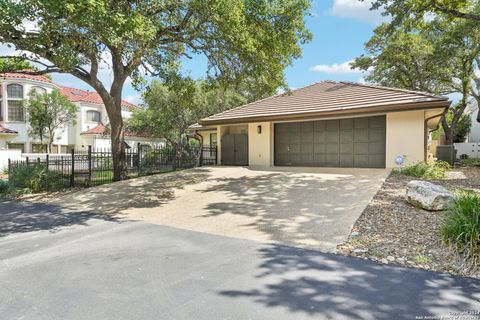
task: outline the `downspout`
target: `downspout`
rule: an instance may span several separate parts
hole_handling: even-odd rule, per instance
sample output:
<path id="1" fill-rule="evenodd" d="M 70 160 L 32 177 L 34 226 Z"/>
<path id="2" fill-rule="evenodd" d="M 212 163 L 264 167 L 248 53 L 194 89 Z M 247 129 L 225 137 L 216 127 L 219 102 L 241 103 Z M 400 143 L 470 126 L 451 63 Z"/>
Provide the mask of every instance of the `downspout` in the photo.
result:
<path id="1" fill-rule="evenodd" d="M 424 122 L 424 159 L 425 163 L 427 161 L 428 145 L 428 134 L 438 129 L 440 125 L 440 121 L 434 129 L 428 129 L 428 121 L 434 119 L 438 117 L 443 117 L 446 112 L 447 109 L 448 111 L 449 106 L 445 108 L 444 112 L 441 113 L 443 114 L 439 114 L 426 118 Z"/>

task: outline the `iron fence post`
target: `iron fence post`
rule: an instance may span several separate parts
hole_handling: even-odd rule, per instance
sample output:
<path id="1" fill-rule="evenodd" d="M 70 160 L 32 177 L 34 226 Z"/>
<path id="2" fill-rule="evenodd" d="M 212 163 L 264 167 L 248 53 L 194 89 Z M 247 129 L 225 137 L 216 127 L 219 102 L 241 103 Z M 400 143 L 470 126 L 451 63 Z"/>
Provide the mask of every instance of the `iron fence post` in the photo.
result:
<path id="1" fill-rule="evenodd" d="M 49 170 L 49 154 L 47 154 L 46 157 L 46 169 L 48 173 Z"/>
<path id="2" fill-rule="evenodd" d="M 74 179 L 74 172 L 75 174 L 74 163 L 75 159 L 74 154 L 74 150 L 72 147 L 71 152 L 71 170 L 70 183 L 70 187 L 74 187 L 75 184 Z"/>
<path id="3" fill-rule="evenodd" d="M 92 148 L 90 144 L 88 147 L 88 186 L 92 185 L 91 184 L 92 174 Z"/>
<path id="4" fill-rule="evenodd" d="M 137 147 L 137 175 L 140 176 L 141 170 L 141 146 L 140 142 L 138 142 Z"/>
<path id="5" fill-rule="evenodd" d="M 9 157 L 8 162 L 8 177 L 10 181 L 11 175 L 11 160 Z"/>

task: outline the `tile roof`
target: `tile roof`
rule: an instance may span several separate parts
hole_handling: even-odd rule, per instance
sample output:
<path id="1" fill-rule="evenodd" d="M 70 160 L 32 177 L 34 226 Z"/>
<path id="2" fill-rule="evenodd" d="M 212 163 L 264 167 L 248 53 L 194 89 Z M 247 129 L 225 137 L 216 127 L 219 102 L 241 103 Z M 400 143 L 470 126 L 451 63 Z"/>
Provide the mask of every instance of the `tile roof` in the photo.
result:
<path id="1" fill-rule="evenodd" d="M 98 93 L 94 91 L 90 91 L 56 85 L 59 87 L 61 93 L 69 98 L 70 101 L 75 102 L 84 102 L 104 105 L 102 100 Z M 8 73 L 0 73 L 0 78 L 6 78 L 25 79 L 37 81 L 54 84 L 52 80 L 45 76 L 41 75 L 34 75 L 19 73 L 12 72 Z M 122 99 L 122 106 L 130 108 L 137 108 L 140 107 L 136 105 Z M 2 89 L 0 91 L 0 97 L 2 94 Z"/>
<path id="2" fill-rule="evenodd" d="M 0 134 L 18 134 L 18 132 L 4 127 L 0 124 Z"/>
<path id="3" fill-rule="evenodd" d="M 6 73 L 0 73 L 0 78 L 10 78 L 25 79 L 49 83 L 53 83 L 53 81 L 47 77 L 43 75 L 35 75 L 19 73 L 12 72 L 8 72 Z"/>
<path id="4" fill-rule="evenodd" d="M 96 104 L 104 104 L 100 96 L 97 92 L 61 86 L 60 87 L 60 92 L 68 98 L 72 102 L 84 102 Z M 128 102 L 122 99 L 122 106 L 130 108 L 138 108 L 138 106 L 134 104 Z"/>
<path id="5" fill-rule="evenodd" d="M 447 107 L 450 103 L 447 97 L 433 95 L 428 93 L 364 84 L 355 83 L 344 81 L 323 81 L 286 93 L 273 96 L 216 114 L 201 120 L 202 125 L 225 123 L 238 123 L 242 122 L 306 117 L 339 114 L 351 114 L 365 112 L 384 112 L 425 108 L 429 106 L 436 107 Z"/>
<path id="6" fill-rule="evenodd" d="M 107 133 L 107 128 L 103 123 L 99 123 L 98 125 L 85 131 L 81 132 L 81 135 L 90 134 L 94 134 L 103 135 Z M 149 137 L 149 135 L 147 134 L 136 134 L 133 132 L 127 129 L 126 129 L 124 133 L 125 136 L 132 137 Z"/>

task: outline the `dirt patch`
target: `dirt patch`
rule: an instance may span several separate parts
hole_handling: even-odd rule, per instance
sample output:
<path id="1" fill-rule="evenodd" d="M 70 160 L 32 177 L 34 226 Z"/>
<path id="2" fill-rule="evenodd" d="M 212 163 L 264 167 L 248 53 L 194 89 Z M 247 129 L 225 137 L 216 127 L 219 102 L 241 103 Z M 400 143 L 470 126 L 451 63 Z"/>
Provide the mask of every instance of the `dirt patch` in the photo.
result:
<path id="1" fill-rule="evenodd" d="M 399 174 L 391 174 L 357 221 L 348 240 L 336 248 L 340 254 L 354 256 L 372 260 L 386 264 L 397 264 L 430 270 L 479 277 L 480 274 L 473 274 L 463 269 L 460 263 L 453 252 L 443 244 L 439 234 L 439 228 L 442 218 L 442 212 L 432 212 L 413 207 L 404 198 L 406 184 L 414 178 Z M 451 171 L 445 180 L 432 181 L 449 189 L 464 188 L 480 192 L 480 167 L 463 167 Z"/>

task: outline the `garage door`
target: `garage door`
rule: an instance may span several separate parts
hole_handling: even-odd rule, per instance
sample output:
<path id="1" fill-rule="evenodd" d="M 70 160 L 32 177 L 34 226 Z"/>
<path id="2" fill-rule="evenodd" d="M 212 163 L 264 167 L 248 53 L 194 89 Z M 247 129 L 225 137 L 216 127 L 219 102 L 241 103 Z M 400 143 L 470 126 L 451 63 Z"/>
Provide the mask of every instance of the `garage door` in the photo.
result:
<path id="1" fill-rule="evenodd" d="M 315 166 L 348 167 L 385 168 L 385 148 L 386 120 L 385 116 L 370 117 L 334 120 L 329 120 L 302 122 L 282 123 L 275 124 L 274 131 L 275 148 L 274 153 L 276 166 Z"/>

